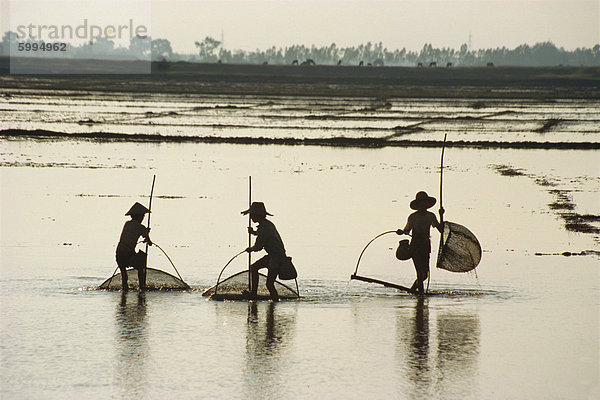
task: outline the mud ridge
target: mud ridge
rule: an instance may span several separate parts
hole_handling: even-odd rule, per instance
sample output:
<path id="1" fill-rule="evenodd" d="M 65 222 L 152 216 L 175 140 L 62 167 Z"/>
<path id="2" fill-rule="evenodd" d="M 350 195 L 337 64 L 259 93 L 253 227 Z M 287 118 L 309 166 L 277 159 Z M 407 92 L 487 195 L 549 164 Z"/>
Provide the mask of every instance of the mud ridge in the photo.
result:
<path id="1" fill-rule="evenodd" d="M 566 230 L 571 232 L 593 234 L 598 242 L 600 240 L 600 228 L 594 225 L 600 223 L 600 215 L 580 214 L 575 212 L 576 206 L 573 202 L 570 194 L 571 190 L 557 188 L 558 184 L 554 180 L 547 176 L 537 177 L 532 174 L 526 174 L 523 170 L 506 165 L 489 165 L 503 176 L 523 176 L 534 180 L 537 185 L 548 188 L 548 193 L 552 195 L 554 199 L 553 203 L 548 204 L 549 209 L 556 215 L 562 219 Z"/>
<path id="2" fill-rule="evenodd" d="M 534 132 L 539 133 L 543 133 L 547 132 L 562 121 L 561 119 L 556 119 L 552 118 L 554 119 L 548 119 L 543 125 L 543 126 L 537 129 L 533 130 Z"/>
<path id="3" fill-rule="evenodd" d="M 600 150 L 600 143 L 580 142 L 535 142 L 531 141 L 515 142 L 485 141 L 458 141 L 444 142 L 440 140 L 388 140 L 391 138 L 364 138 L 342 137 L 316 138 L 284 138 L 262 137 L 234 137 L 212 136 L 190 136 L 174 135 L 166 136 L 158 134 L 132 134 L 97 132 L 85 133 L 68 133 L 43 130 L 32 130 L 9 129 L 0 131 L 0 138 L 12 139 L 51 140 L 91 140 L 101 142 L 137 142 L 160 143 L 208 143 L 235 144 L 292 145 L 346 147 L 440 147 L 444 144 L 446 147 L 461 148 L 506 149 L 543 149 L 566 150 Z"/>

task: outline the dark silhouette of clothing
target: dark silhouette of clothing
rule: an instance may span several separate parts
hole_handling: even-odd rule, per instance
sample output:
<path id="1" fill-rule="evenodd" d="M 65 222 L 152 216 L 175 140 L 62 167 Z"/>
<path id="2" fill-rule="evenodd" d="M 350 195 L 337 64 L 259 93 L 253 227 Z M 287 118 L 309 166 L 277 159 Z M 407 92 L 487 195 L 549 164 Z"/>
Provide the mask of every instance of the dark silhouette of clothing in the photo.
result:
<path id="1" fill-rule="evenodd" d="M 149 237 L 149 230 L 141 222 L 143 215 L 141 216 L 132 216 L 131 220 L 127 221 L 124 225 L 116 251 L 116 262 L 121 273 L 122 285 L 122 291 L 128 291 L 128 280 L 126 268 L 130 267 L 137 268 L 140 290 L 145 290 L 146 275 L 145 254 L 136 253 L 135 250 L 139 237 L 144 237 L 145 241 L 151 243 Z M 138 259 L 143 258 L 143 263 Z"/>
<path id="2" fill-rule="evenodd" d="M 274 224 L 270 221 L 264 218 L 259 224 L 255 233 L 257 237 L 254 245 L 250 249 L 250 251 L 259 251 L 263 249 L 270 255 L 285 257 L 285 248 L 282 240 Z"/>
<path id="3" fill-rule="evenodd" d="M 419 293 L 424 293 L 424 286 L 423 282 L 429 277 L 429 265 L 431 248 L 430 235 L 430 229 L 432 226 L 436 228 L 441 232 L 442 228 L 435 215 L 424 208 L 413 213 L 409 216 L 403 232 L 407 234 L 412 232 L 412 236 L 410 244 L 411 256 L 416 271 L 417 277 L 411 288 Z"/>
<path id="4" fill-rule="evenodd" d="M 267 268 L 268 270 L 266 285 L 269 291 L 271 298 L 276 301 L 279 297 L 274 284 L 279 272 L 280 265 L 285 261 L 286 255 L 284 244 L 274 224 L 263 216 L 258 217 L 254 216 L 259 224 L 256 231 L 250 230 L 251 233 L 257 236 L 255 244 L 247 249 L 248 252 L 256 252 L 264 249 L 267 253 L 267 255 L 253 263 L 250 267 L 251 278 L 252 282 L 251 289 L 251 294 L 255 296 L 257 294 L 259 278 L 258 271 L 263 268 Z"/>

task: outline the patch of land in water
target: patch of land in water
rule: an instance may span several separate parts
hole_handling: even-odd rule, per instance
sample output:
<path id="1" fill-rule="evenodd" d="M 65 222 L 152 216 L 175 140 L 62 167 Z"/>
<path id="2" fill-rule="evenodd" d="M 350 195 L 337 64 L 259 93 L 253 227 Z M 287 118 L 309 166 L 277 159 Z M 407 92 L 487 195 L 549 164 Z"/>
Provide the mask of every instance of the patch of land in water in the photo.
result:
<path id="1" fill-rule="evenodd" d="M 531 179 L 538 185 L 545 188 L 549 194 L 553 197 L 553 202 L 548 204 L 549 210 L 562 219 L 566 230 L 573 232 L 580 233 L 592 234 L 598 243 L 600 243 L 600 215 L 586 214 L 581 214 L 576 212 L 576 205 L 573 201 L 572 196 L 573 189 L 565 185 L 561 188 L 559 182 L 554 178 L 548 175 L 538 176 L 528 173 L 522 169 L 513 167 L 509 165 L 491 165 L 490 167 L 503 176 L 512 177 L 527 177 Z M 599 253 L 593 251 L 589 252 L 583 252 L 579 255 L 593 254 L 597 255 Z M 576 255 L 569 252 L 560 254 L 567 255 Z"/>
<path id="2" fill-rule="evenodd" d="M 97 60 L 29 59 L 20 61 L 40 66 L 40 72 L 51 70 L 58 72 L 67 70 L 77 64 L 83 69 L 90 70 L 90 74 L 58 74 L 10 75 L 10 58 L 0 57 L 0 88 L 148 93 L 271 95 L 278 96 L 370 97 L 385 99 L 391 97 L 404 98 L 543 99 L 600 99 L 600 67 L 459 67 L 443 68 L 338 66 L 318 65 L 314 66 L 225 64 L 209 64 L 180 62 L 152 63 L 152 74 L 93 74 Z M 128 61 L 113 61 L 117 71 L 126 71 Z"/>
<path id="3" fill-rule="evenodd" d="M 79 133 L 68 133 L 45 130 L 0 129 L 0 137 L 11 139 L 60 140 L 91 140 L 103 142 L 138 142 L 161 143 L 217 143 L 240 144 L 273 145 L 285 145 L 347 147 L 379 148 L 388 147 L 438 147 L 469 148 L 527 149 L 585 150 L 600 150 L 600 143 L 590 142 L 539 142 L 529 141 L 511 142 L 489 141 L 466 141 L 462 140 L 445 142 L 441 140 L 392 140 L 388 138 L 358 137 L 296 138 L 260 137 L 194 136 L 147 134 L 128 134 L 97 132 Z M 506 173 L 498 169 L 504 175 L 510 175 L 510 172 Z"/>

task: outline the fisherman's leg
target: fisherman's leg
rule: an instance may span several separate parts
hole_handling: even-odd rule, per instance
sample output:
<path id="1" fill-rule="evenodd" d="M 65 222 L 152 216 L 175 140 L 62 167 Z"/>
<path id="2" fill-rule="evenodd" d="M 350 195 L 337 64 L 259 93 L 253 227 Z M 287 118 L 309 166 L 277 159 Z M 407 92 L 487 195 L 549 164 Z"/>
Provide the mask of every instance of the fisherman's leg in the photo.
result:
<path id="1" fill-rule="evenodd" d="M 124 292 L 128 291 L 128 278 L 126 268 L 127 267 L 123 265 L 119 265 L 119 269 L 121 274 L 122 285 L 122 289 Z"/>
<path id="2" fill-rule="evenodd" d="M 129 259 L 131 256 L 130 254 L 121 252 L 117 252 L 115 258 L 120 271 L 121 271 L 121 289 L 125 292 L 130 288 L 127 285 L 127 266 Z"/>
<path id="3" fill-rule="evenodd" d="M 263 268 L 267 268 L 269 264 L 269 255 L 263 257 L 255 262 L 250 266 L 251 280 L 251 294 L 256 295 L 257 293 L 259 281 L 259 275 L 258 271 Z"/>
<path id="4" fill-rule="evenodd" d="M 423 259 L 422 255 L 418 254 L 414 254 L 412 258 L 416 273 L 416 279 L 410 289 L 412 291 L 418 293 L 424 293 L 424 287 L 423 283 L 426 278 L 426 272 L 424 274 L 424 269 L 428 268 L 423 266 Z"/>
<path id="5" fill-rule="evenodd" d="M 414 293 L 417 289 L 419 281 L 419 273 L 418 260 L 414 255 L 412 258 L 413 263 L 416 273 L 416 278 L 411 287 L 410 286 L 410 291 Z"/>
<path id="6" fill-rule="evenodd" d="M 146 268 L 144 267 L 139 267 L 137 271 L 138 272 L 139 290 L 142 291 L 146 290 Z"/>
<path id="7" fill-rule="evenodd" d="M 429 272 L 429 253 L 425 253 L 427 254 L 422 254 L 417 257 L 417 271 L 418 289 L 419 293 L 425 293 L 424 287 L 424 283 L 427 279 Z"/>
<path id="8" fill-rule="evenodd" d="M 266 285 L 269 291 L 271 299 L 274 301 L 278 301 L 279 299 L 278 293 L 275 287 L 275 282 L 278 275 L 279 270 L 279 266 L 280 260 L 276 260 L 272 259 L 268 271 Z"/>
<path id="9" fill-rule="evenodd" d="M 418 278 L 418 284 L 417 293 L 419 294 L 423 294 L 424 292 L 424 280 L 422 278 Z"/>

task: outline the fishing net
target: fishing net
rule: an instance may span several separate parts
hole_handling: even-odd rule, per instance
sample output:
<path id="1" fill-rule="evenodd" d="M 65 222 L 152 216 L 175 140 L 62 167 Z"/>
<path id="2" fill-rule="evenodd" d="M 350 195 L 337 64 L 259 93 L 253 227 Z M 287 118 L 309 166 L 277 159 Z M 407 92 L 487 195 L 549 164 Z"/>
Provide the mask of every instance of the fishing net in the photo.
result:
<path id="1" fill-rule="evenodd" d="M 481 260 L 482 250 L 478 240 L 473 233 L 463 226 L 459 224 L 451 222 L 444 222 L 444 229 L 443 236 L 438 254 L 437 267 L 438 268 L 453 272 L 467 272 L 475 269 Z"/>
<path id="2" fill-rule="evenodd" d="M 150 290 L 182 290 L 189 289 L 188 285 L 180 279 L 170 274 L 160 270 L 152 268 L 146 268 L 146 287 Z M 122 288 L 121 273 L 118 273 L 101 284 L 98 289 L 119 290 Z M 137 270 L 133 269 L 127 270 L 128 286 L 132 289 L 139 289 L 139 283 Z"/>
<path id="3" fill-rule="evenodd" d="M 203 292 L 203 296 L 208 296 L 214 299 L 237 300 L 241 300 L 245 298 L 242 292 L 248 290 L 248 283 L 249 271 L 242 271 L 223 280 L 216 285 Z M 276 280 L 275 287 L 281 299 L 293 299 L 299 297 L 298 291 Z M 259 281 L 257 295 L 257 299 L 266 299 L 270 298 L 269 292 L 266 286 L 266 276 L 259 272 Z"/>

